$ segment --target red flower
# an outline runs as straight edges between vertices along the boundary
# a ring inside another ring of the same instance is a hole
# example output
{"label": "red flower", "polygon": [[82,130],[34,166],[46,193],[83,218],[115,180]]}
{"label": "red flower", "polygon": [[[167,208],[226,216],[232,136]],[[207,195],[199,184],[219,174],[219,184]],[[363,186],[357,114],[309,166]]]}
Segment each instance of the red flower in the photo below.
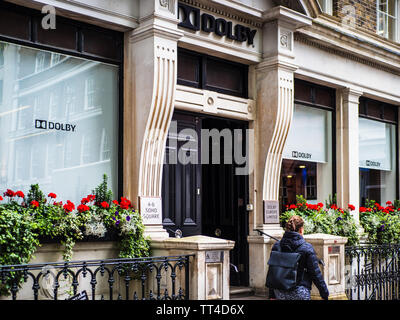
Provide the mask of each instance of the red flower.
{"label": "red flower", "polygon": [[87,198],[89,202],[92,201],[94,201],[96,197],[94,196],[96,195],[88,195]]}
{"label": "red flower", "polygon": [[360,214],[362,212],[366,212],[367,210],[368,209],[364,207],[360,207],[359,210]]}
{"label": "red flower", "polygon": [[340,213],[344,214],[344,210],[343,209],[339,209]]}
{"label": "red flower", "polygon": [[54,199],[58,196],[54,193],[49,193],[48,196],[49,197],[53,199]]}
{"label": "red flower", "polygon": [[375,203],[375,205],[376,207],[380,207],[380,204],[379,203]]}
{"label": "red flower", "polygon": [[131,201],[126,198],[122,197],[121,198],[120,207],[123,209],[129,209],[129,208],[131,205]]}
{"label": "red flower", "polygon": [[17,191],[15,194],[15,196],[17,196],[21,198],[24,198],[25,196],[23,192],[21,191]]}
{"label": "red flower", "polygon": [[63,207],[66,212],[71,212],[75,209],[75,205],[70,201],[68,199],[67,204],[66,203]]}
{"label": "red flower", "polygon": [[15,194],[11,189],[7,189],[7,190],[4,194],[4,196],[13,197],[15,196]]}
{"label": "red flower", "polygon": [[89,199],[88,198],[84,198],[81,200],[81,204],[85,204],[89,202]]}
{"label": "red flower", "polygon": [[101,207],[105,208],[109,208],[109,204],[107,202],[103,201],[101,204]]}
{"label": "red flower", "polygon": [[119,205],[119,202],[116,200],[111,201],[116,205]]}
{"label": "red flower", "polygon": [[393,204],[392,203],[391,201],[387,201],[386,204],[387,205],[389,206]]}
{"label": "red flower", "polygon": [[90,207],[86,205],[82,204],[78,206],[77,210],[81,213],[85,212],[90,210]]}
{"label": "red flower", "polygon": [[295,209],[298,207],[296,205],[292,204],[289,206],[289,209]]}
{"label": "red flower", "polygon": [[323,203],[318,203],[317,206],[319,206],[321,208],[324,206]]}
{"label": "red flower", "polygon": [[3,198],[0,194],[0,202],[1,200],[2,202]]}
{"label": "red flower", "polygon": [[63,202],[61,201],[59,202],[54,202],[54,205],[58,206],[62,206],[63,204]]}
{"label": "red flower", "polygon": [[336,210],[339,208],[335,205],[337,204],[333,204],[329,207],[332,209]]}
{"label": "red flower", "polygon": [[355,206],[350,204],[349,203],[348,208],[352,211],[356,210],[355,209]]}
{"label": "red flower", "polygon": [[36,207],[36,208],[39,207],[39,202],[35,200],[34,200],[31,202],[31,206]]}

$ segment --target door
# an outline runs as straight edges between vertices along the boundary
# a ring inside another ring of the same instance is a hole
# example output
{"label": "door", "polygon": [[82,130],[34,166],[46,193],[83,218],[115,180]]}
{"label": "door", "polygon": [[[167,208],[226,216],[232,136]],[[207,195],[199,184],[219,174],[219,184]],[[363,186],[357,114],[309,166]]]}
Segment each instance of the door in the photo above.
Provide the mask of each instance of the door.
{"label": "door", "polygon": [[[230,262],[232,265],[230,277],[231,285],[240,286],[248,286],[248,245],[247,241],[248,229],[248,214],[246,210],[246,205],[248,202],[248,176],[240,175],[236,174],[237,165],[234,159],[234,149],[232,148],[231,160],[225,158],[225,152],[224,141],[220,143],[221,147],[220,152],[220,164],[208,164],[202,164],[202,183],[203,187],[202,202],[202,234],[210,236],[235,241],[235,247],[230,253]],[[245,134],[246,125],[241,122],[235,122],[230,120],[210,119],[204,119],[202,125],[202,129],[217,129],[221,132],[222,130],[229,129],[233,134],[233,130],[241,130],[244,138]],[[246,142],[243,138],[242,145],[242,150],[246,150]],[[212,142],[210,138],[210,148],[212,148]],[[238,147],[237,143],[234,147]]]}
{"label": "door", "polygon": [[172,237],[177,229],[182,231],[183,236],[201,234],[201,166],[199,163],[200,138],[201,118],[192,115],[175,112],[171,124],[166,145],[165,159],[163,169],[162,200],[163,225]]}
{"label": "door", "polygon": [[[175,111],[166,147],[166,162],[163,173],[163,225],[172,237],[175,230],[181,229],[183,236],[203,235],[235,241],[235,247],[230,253],[230,263],[236,267],[231,267],[231,285],[248,286],[248,245],[247,241],[248,229],[248,214],[245,207],[248,202],[248,175],[237,175],[235,170],[239,167],[234,160],[234,149],[230,148],[232,162],[225,158],[224,139],[220,143],[220,160],[218,164],[213,164],[210,157],[209,164],[201,163],[200,149],[203,144],[201,130],[208,130],[217,129],[219,133],[227,128],[231,135],[235,148],[239,142],[243,154],[248,145],[245,138],[238,142],[234,140],[233,129],[242,131],[242,137],[246,137],[247,123],[237,121]],[[209,139],[208,150],[202,150],[212,156],[213,140]],[[191,161],[182,164],[182,159],[188,160],[189,156]]]}

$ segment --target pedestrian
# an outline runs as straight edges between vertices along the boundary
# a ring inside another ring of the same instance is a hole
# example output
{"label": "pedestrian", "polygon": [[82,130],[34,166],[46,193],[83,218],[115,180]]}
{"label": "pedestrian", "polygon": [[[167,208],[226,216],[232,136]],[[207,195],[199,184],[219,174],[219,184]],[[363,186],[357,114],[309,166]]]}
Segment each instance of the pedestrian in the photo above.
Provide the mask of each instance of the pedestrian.
{"label": "pedestrian", "polygon": [[304,230],[304,220],[299,216],[292,216],[287,222],[285,228],[285,232],[281,240],[273,245],[272,251],[279,251],[279,244],[282,252],[293,252],[295,251],[301,254],[297,271],[297,279],[298,279],[296,287],[288,291],[275,289],[274,292],[276,299],[281,300],[310,300],[312,283],[314,283],[319,291],[321,298],[327,300],[329,296],[329,292],[319,267],[319,261],[312,245],[304,240],[303,236]]}

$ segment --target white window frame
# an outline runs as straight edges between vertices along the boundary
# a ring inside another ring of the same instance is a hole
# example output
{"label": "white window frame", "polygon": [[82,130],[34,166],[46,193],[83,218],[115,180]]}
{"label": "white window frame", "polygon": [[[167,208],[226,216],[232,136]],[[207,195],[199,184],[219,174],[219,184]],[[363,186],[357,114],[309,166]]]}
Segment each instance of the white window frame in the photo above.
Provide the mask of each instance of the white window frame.
{"label": "white window frame", "polygon": [[50,93],[49,112],[49,120],[51,120],[52,121],[57,119],[57,113],[59,106],[58,107],[59,101],[59,97],[58,92],[51,91],[53,92]]}
{"label": "white window frame", "polygon": [[38,51],[36,55],[35,62],[35,73],[38,73],[44,70],[45,69],[46,53],[43,51]]}
{"label": "white window frame", "polygon": [[321,10],[325,13],[331,15],[333,15],[333,0],[319,0],[317,1],[320,6]]}
{"label": "white window frame", "polygon": [[96,80],[94,76],[89,76],[85,81],[85,110],[91,110],[96,108],[95,102],[96,96]]}
{"label": "white window frame", "polygon": [[61,61],[61,54],[57,53],[51,53],[51,59],[50,66],[53,66],[57,64]]}
{"label": "white window frame", "polygon": [[[400,1],[398,0],[392,0],[396,2],[395,7],[395,16],[391,15],[386,12],[380,10],[380,4],[382,0],[378,0],[376,1],[377,11],[377,25],[376,30],[377,34],[381,36],[390,40],[399,42],[400,40],[400,21],[399,17],[400,7]],[[380,33],[379,26],[379,19],[381,14],[391,18],[395,19],[395,35],[393,39],[390,39],[388,33],[388,25],[385,25],[385,29],[382,34]],[[385,0],[383,1],[387,1],[389,0]]]}

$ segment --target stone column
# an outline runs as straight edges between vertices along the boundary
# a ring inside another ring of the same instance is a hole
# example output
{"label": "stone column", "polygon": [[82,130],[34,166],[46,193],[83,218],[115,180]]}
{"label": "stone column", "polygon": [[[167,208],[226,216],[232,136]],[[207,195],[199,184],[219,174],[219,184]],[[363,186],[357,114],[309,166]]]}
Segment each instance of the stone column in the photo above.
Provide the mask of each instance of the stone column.
{"label": "stone column", "polygon": [[[154,256],[171,256],[193,254],[193,258],[190,259],[189,290],[189,300],[229,300],[230,266],[230,251],[236,245],[234,241],[202,236],[191,236],[193,237],[175,238],[170,238],[162,241],[154,239],[151,243],[152,252]],[[186,279],[178,279],[177,282],[183,281]]]}
{"label": "stone column", "polygon": [[[263,38],[263,60],[256,68],[256,90],[257,107],[255,125],[255,153],[254,198],[255,208],[252,219],[253,223],[250,227],[249,245],[250,265],[250,285],[259,293],[265,293],[265,280],[270,249],[274,241],[267,237],[252,230],[256,228],[276,237],[282,236],[283,232],[279,222],[279,190],[282,154],[292,119],[294,106],[294,73],[297,67],[294,63],[294,40],[293,35],[295,30],[311,24],[311,19],[299,13],[284,7],[276,7],[264,13]],[[264,217],[264,208],[270,208],[268,216]]]}
{"label": "stone column", "polygon": [[336,121],[336,134],[337,138],[336,142],[337,184],[337,197],[338,207],[347,208],[348,204],[354,205],[357,209],[351,212],[359,225],[359,211],[358,213],[360,193],[359,192],[359,138],[358,134],[359,102],[359,98],[362,94],[362,92],[349,88],[337,90]]}
{"label": "stone column", "polygon": [[[177,73],[177,41],[183,34],[177,30],[178,21],[176,17],[177,1],[140,0],[140,22],[139,27],[125,35],[124,98],[124,194],[139,201],[139,197],[151,197],[157,199],[161,199],[163,160],[166,140],[171,119],[173,114]],[[153,238],[166,238],[169,234],[162,228],[161,213],[158,223],[146,226],[145,233]]]}
{"label": "stone column", "polygon": [[[345,279],[345,245],[348,238],[324,234],[312,234],[304,236],[305,240],[313,245],[318,258],[324,262],[324,265],[320,265],[320,268],[329,291],[330,295],[328,300],[348,300],[345,291]],[[320,300],[321,298],[318,290],[313,283],[311,293],[311,300]]]}

